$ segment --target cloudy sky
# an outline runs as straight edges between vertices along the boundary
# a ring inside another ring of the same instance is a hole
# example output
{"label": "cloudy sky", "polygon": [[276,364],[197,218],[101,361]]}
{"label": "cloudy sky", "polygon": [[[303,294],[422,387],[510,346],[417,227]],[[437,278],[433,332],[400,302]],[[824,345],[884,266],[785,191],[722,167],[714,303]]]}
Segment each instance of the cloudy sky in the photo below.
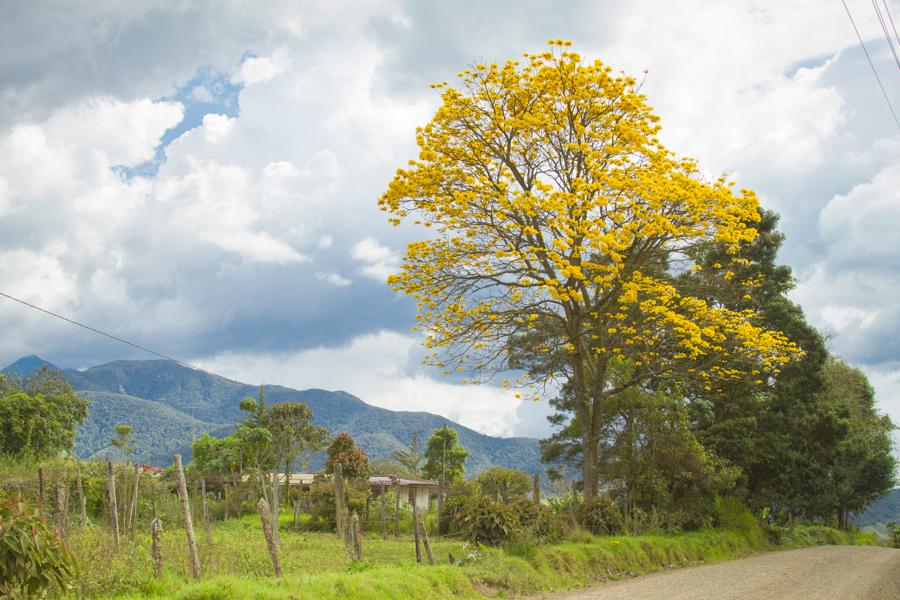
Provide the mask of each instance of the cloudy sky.
{"label": "cloudy sky", "polygon": [[[634,75],[649,71],[644,89],[663,120],[663,139],[672,150],[698,158],[709,175],[730,172],[740,185],[756,189],[764,205],[779,212],[787,239],[780,259],[793,268],[799,283],[794,295],[813,323],[831,335],[831,350],[868,373],[883,409],[900,420],[900,134],[839,0],[699,2],[378,1],[364,2],[59,2],[0,3],[0,290],[179,358],[247,382],[346,390],[377,406],[440,413],[491,435],[543,435],[545,408],[491,386],[462,387],[421,367],[419,339],[410,332],[414,307],[383,284],[415,231],[390,227],[375,205],[395,169],[414,154],[414,128],[428,120],[438,103],[429,83],[448,80],[476,60],[500,61],[543,48],[547,38],[571,39],[577,51]],[[118,358],[145,358],[133,350],[0,298],[0,364],[33,352],[61,366],[79,368]],[[868,0],[847,0],[891,100],[900,113],[900,72]],[[900,2],[888,3],[900,26]]]}

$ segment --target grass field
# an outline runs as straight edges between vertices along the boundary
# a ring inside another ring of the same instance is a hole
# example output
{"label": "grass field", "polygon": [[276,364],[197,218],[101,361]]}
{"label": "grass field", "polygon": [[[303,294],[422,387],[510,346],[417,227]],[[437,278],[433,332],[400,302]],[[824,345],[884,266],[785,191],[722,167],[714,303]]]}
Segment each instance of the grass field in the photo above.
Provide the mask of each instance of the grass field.
{"label": "grass field", "polygon": [[[165,531],[163,541],[166,570],[162,580],[153,579],[149,535],[138,532],[133,540],[126,536],[116,551],[106,528],[97,526],[73,530],[68,541],[82,568],[76,588],[69,598],[131,598],[215,599],[424,598],[467,598],[488,595],[507,597],[534,592],[574,588],[609,579],[685,565],[726,560],[776,547],[758,528],[750,531],[706,531],[670,536],[595,537],[580,531],[567,542],[545,546],[521,541],[501,549],[464,547],[460,540],[433,537],[432,546],[438,566],[416,565],[412,535],[405,534],[385,540],[374,534],[364,535],[364,561],[353,563],[336,534],[292,530],[284,516],[280,555],[285,578],[275,580],[257,518],[250,515],[214,524],[212,543],[207,543],[201,529],[196,531],[204,578],[199,582],[191,581],[184,531],[176,527]],[[828,543],[872,543],[874,536],[853,536],[825,528],[808,527],[781,531],[777,539],[786,547]],[[448,562],[452,552],[457,564]]]}

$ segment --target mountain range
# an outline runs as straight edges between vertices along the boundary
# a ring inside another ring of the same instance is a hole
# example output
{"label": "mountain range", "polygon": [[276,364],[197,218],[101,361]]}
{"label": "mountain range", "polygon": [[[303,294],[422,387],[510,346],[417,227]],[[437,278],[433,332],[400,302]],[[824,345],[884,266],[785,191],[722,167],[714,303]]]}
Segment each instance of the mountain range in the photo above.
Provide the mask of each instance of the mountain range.
{"label": "mountain range", "polygon": [[[258,387],[238,382],[164,360],[119,360],[82,370],[60,369],[35,355],[19,359],[4,369],[2,373],[29,376],[45,365],[60,371],[76,392],[90,402],[88,417],[77,431],[75,453],[82,458],[117,456],[118,450],[111,446],[115,425],[124,423],[132,426],[136,440],[133,460],[163,466],[169,465],[175,452],[189,457],[191,438],[208,431],[213,436],[227,436],[242,416],[238,408],[241,398],[258,396]],[[466,467],[469,475],[493,466],[501,466],[533,472],[541,469],[538,439],[520,437],[502,438],[485,435],[440,416],[425,412],[393,411],[373,406],[346,392],[315,389],[299,390],[268,384],[264,388],[267,403],[302,402],[312,410],[315,422],[335,434],[348,431],[371,458],[389,458],[392,452],[405,448],[413,432],[418,432],[420,441],[424,442],[434,429],[448,425],[458,432],[461,445],[470,452]],[[321,457],[312,466],[321,464]]]}

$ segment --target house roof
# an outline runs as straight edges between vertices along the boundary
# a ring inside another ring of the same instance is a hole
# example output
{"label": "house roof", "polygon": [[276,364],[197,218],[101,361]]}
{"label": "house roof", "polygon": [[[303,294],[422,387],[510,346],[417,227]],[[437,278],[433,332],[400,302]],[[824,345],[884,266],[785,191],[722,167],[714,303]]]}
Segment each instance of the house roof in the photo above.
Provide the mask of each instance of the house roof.
{"label": "house roof", "polygon": [[[368,481],[370,486],[377,487],[382,485],[389,486],[398,485],[402,487],[438,487],[438,481],[388,476],[372,476]],[[308,485],[313,483],[317,473],[291,473],[290,478],[289,485],[295,486],[300,485]],[[277,473],[276,478],[279,483],[284,483],[285,479],[284,473]],[[244,480],[248,479],[250,475],[245,475]]]}

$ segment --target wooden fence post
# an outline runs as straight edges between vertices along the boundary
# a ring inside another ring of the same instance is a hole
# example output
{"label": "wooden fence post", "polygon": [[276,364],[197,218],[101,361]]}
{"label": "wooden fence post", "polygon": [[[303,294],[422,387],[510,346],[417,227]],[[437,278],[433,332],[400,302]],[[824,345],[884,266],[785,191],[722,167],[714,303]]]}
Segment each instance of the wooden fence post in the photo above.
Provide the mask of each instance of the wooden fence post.
{"label": "wooden fence post", "polygon": [[532,499],[535,504],[540,504],[540,487],[539,489],[540,478],[539,471],[535,471],[533,478],[533,482]]}
{"label": "wooden fence post", "polygon": [[356,561],[362,561],[362,550],[360,524],[358,515],[355,511],[351,517],[350,527],[352,534],[352,558]]}
{"label": "wooden fence post", "polygon": [[257,504],[257,507],[261,522],[261,524],[276,577],[281,578],[282,574],[278,553],[270,520],[271,510],[265,498],[261,497]]}
{"label": "wooden fence post", "polygon": [[163,529],[162,524],[159,518],[152,518],[150,525],[152,540],[151,554],[154,562],[154,573],[156,578],[159,579],[163,577],[164,560],[162,546],[162,535]]}
{"label": "wooden fence post", "polygon": [[182,506],[184,523],[190,556],[192,572],[194,579],[200,579],[201,575],[201,567],[195,540],[191,514],[191,510],[183,468],[182,469],[181,454],[175,454],[174,459],[178,480],[178,491]]}
{"label": "wooden fence post", "polygon": [[344,484],[342,474],[342,467],[340,463],[335,463],[333,468],[334,472],[334,488],[336,513],[335,517],[336,525],[336,532],[339,537],[344,537],[344,531],[347,525],[344,516],[345,509],[344,505],[345,501],[344,488]]}
{"label": "wooden fence post", "polygon": [[399,482],[394,485],[396,492],[395,514],[394,523],[394,535],[399,537],[399,524],[401,503],[400,494],[400,487]]}
{"label": "wooden fence post", "polygon": [[416,526],[422,539],[423,544],[429,564],[433,566],[436,564],[431,550],[430,544],[424,522],[424,519],[421,513],[417,513]]}
{"label": "wooden fence post", "polygon": [[107,463],[108,485],[108,490],[110,505],[110,513],[111,525],[114,535],[114,542],[116,547],[119,547],[119,539],[118,516],[116,500],[116,491],[114,471],[112,462],[108,459]]}
{"label": "wooden fence post", "polygon": [[203,518],[204,524],[206,541],[208,545],[212,544],[210,525],[208,507],[207,494],[205,482],[205,478],[201,477],[200,482],[201,486]]}
{"label": "wooden fence post", "polygon": [[439,531],[440,527],[440,520],[442,516],[445,483],[444,478],[443,467],[442,472],[439,481],[438,491],[437,506],[436,525]]}
{"label": "wooden fence post", "polygon": [[381,504],[381,510],[380,514],[381,524],[381,534],[383,539],[386,540],[387,536],[386,508],[386,487],[383,482],[380,486]]}
{"label": "wooden fence post", "polygon": [[58,530],[64,539],[67,534],[67,510],[64,487],[62,482],[56,481],[54,488],[54,518]]}
{"label": "wooden fence post", "polygon": [[421,564],[421,556],[420,541],[418,524],[418,509],[416,504],[414,500],[413,505],[413,527],[415,544],[416,562]]}
{"label": "wooden fence post", "polygon": [[142,471],[138,465],[135,465],[135,476],[131,500],[126,518],[126,525],[131,533],[133,538],[136,519],[138,495],[139,493],[139,482]]}
{"label": "wooden fence post", "polygon": [[87,525],[86,497],[84,491],[80,467],[80,463],[76,472],[76,479],[79,497],[80,513],[80,525],[83,527]]}

